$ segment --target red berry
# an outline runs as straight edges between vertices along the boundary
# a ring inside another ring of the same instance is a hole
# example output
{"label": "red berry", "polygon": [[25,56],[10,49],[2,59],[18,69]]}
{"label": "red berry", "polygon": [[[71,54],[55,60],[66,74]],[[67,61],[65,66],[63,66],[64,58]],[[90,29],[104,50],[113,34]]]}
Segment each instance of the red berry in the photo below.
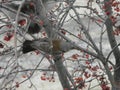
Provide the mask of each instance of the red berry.
{"label": "red berry", "polygon": [[61,30],[61,33],[65,35],[67,33],[63,30]]}
{"label": "red berry", "polygon": [[72,55],[73,60],[74,59],[78,59],[78,58],[75,53],[74,55]]}
{"label": "red berry", "polygon": [[19,83],[17,81],[16,83],[16,88],[18,88],[19,87]]}
{"label": "red berry", "polygon": [[70,90],[68,88],[64,88],[64,90]]}
{"label": "red berry", "polygon": [[106,12],[106,15],[110,15],[110,12]]}
{"label": "red berry", "polygon": [[86,54],[86,58],[88,59],[89,58],[89,54]]}
{"label": "red berry", "polygon": [[18,24],[22,26],[24,26],[26,24],[26,20],[25,19],[21,19],[23,20],[18,21]]}
{"label": "red berry", "polygon": [[35,51],[36,55],[40,54],[40,51],[36,50]]}
{"label": "red berry", "polygon": [[86,64],[90,64],[90,62],[88,61],[86,61]]}
{"label": "red berry", "polygon": [[80,34],[78,34],[78,38],[82,38],[82,35]]}
{"label": "red berry", "polygon": [[42,27],[44,24],[44,23],[41,19],[40,22],[39,22]]}
{"label": "red berry", "polygon": [[41,76],[41,80],[44,80],[45,82],[46,78],[45,76]]}

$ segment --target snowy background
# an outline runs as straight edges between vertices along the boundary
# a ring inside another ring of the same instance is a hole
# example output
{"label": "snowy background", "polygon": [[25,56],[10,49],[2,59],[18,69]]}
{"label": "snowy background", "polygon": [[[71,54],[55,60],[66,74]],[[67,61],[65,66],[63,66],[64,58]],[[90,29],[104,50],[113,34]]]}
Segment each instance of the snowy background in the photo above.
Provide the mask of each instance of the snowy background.
{"label": "snowy background", "polygon": [[[49,67],[49,62],[44,58],[42,62],[39,66],[40,69],[42,69],[35,72],[30,80],[32,81],[27,81],[22,84],[20,84],[20,87],[15,90],[55,90],[59,89],[57,90],[62,90],[62,88],[58,78],[57,73],[55,73],[55,82],[53,81],[45,80],[47,81],[41,80],[41,76],[43,75],[43,71],[42,73],[41,70],[45,69],[48,67]],[[36,55],[36,53],[34,52],[32,52],[21,56],[18,61],[20,62],[18,63],[24,67],[22,68],[29,69],[35,68],[35,67],[40,61],[43,56],[40,54]],[[97,45],[98,45],[99,41],[98,38],[99,40],[100,28],[94,23],[93,22],[90,26],[90,28],[91,32],[92,30],[91,35],[95,37],[93,38]],[[69,30],[75,34],[79,33],[77,32],[72,31],[76,28],[78,28],[77,24],[73,21],[69,21],[71,22],[66,23],[64,26],[65,29]],[[104,40],[106,40],[102,43],[104,43],[103,51],[103,53],[104,51],[106,56],[110,50],[110,46],[109,46],[107,41],[106,34],[104,36]],[[7,62],[8,62],[8,61],[11,57],[11,55],[6,56],[0,57],[0,61],[1,61],[0,65],[2,65]],[[86,5],[87,0],[77,0],[75,4],[82,5]],[[73,53],[77,52],[76,53],[79,51],[74,50],[72,51],[71,51],[67,53],[65,53],[65,58],[70,57]],[[27,78],[22,76],[24,75],[20,74],[21,78],[19,76],[16,80],[15,78],[15,82],[19,82]],[[75,42],[80,43],[80,45],[84,46],[84,44],[82,44],[78,41],[77,40],[77,39],[72,36],[67,36],[69,37],[73,40],[75,40]],[[86,26],[87,28],[88,19],[82,18],[83,22]],[[89,10],[82,9],[78,12],[82,13],[86,13],[85,12],[89,13]],[[74,69],[75,63],[69,63],[68,67],[73,67]],[[97,81],[94,80],[91,84],[93,85],[91,86],[94,86],[98,84]],[[90,90],[102,90],[98,87],[94,88]],[[32,82],[34,87],[30,88],[30,82]],[[97,5],[93,3],[93,7],[96,7],[97,9]],[[13,45],[12,44],[12,42],[8,43],[8,42],[5,43]],[[0,70],[0,74],[4,71]],[[118,40],[120,40],[119,36],[118,38],[117,36]],[[4,38],[0,38],[1,41]],[[87,87],[86,89],[82,88],[84,89],[82,90],[87,90]],[[1,83],[0,83],[1,86],[3,84]],[[51,74],[50,72],[49,74]],[[2,79],[1,80],[2,82]]]}

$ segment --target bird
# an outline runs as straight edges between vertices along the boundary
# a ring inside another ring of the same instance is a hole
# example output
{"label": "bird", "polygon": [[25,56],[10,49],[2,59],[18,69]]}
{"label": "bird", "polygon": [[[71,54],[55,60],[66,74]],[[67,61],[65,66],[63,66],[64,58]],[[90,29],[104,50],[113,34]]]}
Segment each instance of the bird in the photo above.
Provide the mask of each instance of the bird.
{"label": "bird", "polygon": [[22,7],[21,9],[21,13],[22,12],[26,14],[35,14],[36,11],[35,8],[34,2],[25,2]]}
{"label": "bird", "polygon": [[39,33],[42,29],[42,25],[41,27],[38,23],[34,22],[31,22],[28,28],[28,29],[27,33],[31,34],[35,34]]}
{"label": "bird", "polygon": [[[34,1],[26,1],[23,5],[21,9],[21,12],[28,15],[33,14],[37,13],[36,12],[36,10],[35,6]],[[5,6],[9,7],[15,10],[19,10],[18,9],[20,5],[21,4],[17,3],[12,2],[12,3],[5,4]]]}
{"label": "bird", "polygon": [[22,47],[22,51],[24,54],[29,52],[32,51],[37,50],[34,48],[30,46],[32,45],[29,45],[33,42],[29,40],[27,40],[25,41],[24,42]]}
{"label": "bird", "polygon": [[22,51],[25,55],[27,53],[38,49],[44,51],[44,52],[48,52],[51,51],[47,48],[50,48],[50,43],[48,39],[49,38],[40,38],[42,39],[30,40],[25,40],[23,43],[22,47]]}
{"label": "bird", "polygon": [[23,54],[25,54],[35,50],[40,50],[46,53],[51,54],[61,52],[59,53],[64,53],[70,50],[75,49],[74,44],[73,46],[70,42],[60,39],[56,39],[50,40],[50,39],[46,37],[44,38],[33,40],[26,40],[23,42],[22,49]]}

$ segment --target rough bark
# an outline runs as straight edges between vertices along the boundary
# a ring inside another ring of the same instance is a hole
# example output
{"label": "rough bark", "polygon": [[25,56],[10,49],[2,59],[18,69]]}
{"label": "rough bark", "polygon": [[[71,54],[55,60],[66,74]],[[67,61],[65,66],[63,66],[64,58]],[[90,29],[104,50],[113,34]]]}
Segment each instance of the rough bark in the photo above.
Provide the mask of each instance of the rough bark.
{"label": "rough bark", "polygon": [[107,33],[109,41],[111,48],[112,49],[114,49],[113,52],[113,54],[115,58],[116,62],[115,67],[116,67],[114,73],[114,77],[115,87],[112,88],[112,90],[120,90],[120,67],[119,69],[120,65],[120,52],[118,47],[114,48],[116,49],[113,48],[118,45],[117,44],[114,34],[113,36],[113,28],[112,19],[111,21],[110,17],[112,14],[112,7],[109,3],[108,5],[105,4],[110,2],[110,0],[104,0],[105,6],[106,6],[106,10],[105,11],[110,13],[107,18],[105,23],[107,31]]}
{"label": "rough bark", "polygon": [[55,54],[54,57],[54,61],[56,68],[59,78],[60,81],[63,88],[64,89],[71,90],[69,81],[67,77],[67,73],[64,65],[63,66],[63,62],[62,59],[61,54]]}
{"label": "rough bark", "polygon": [[[116,62],[115,67],[114,75],[114,79],[116,86],[116,87],[120,87],[120,67],[119,69],[120,65],[120,52],[118,46],[113,52]],[[107,32],[110,44],[112,49],[117,45],[117,43],[115,39],[115,37],[112,32],[113,32],[113,29],[111,20],[109,18],[106,20],[106,24]],[[115,88],[112,90],[120,90],[120,88],[116,89],[118,88],[115,89]]]}

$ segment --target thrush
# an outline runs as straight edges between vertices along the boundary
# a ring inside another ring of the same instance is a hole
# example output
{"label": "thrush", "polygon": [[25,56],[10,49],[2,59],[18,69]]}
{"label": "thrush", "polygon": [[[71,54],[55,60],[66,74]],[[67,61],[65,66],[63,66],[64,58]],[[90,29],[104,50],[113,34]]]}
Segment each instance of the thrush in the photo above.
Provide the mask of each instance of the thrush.
{"label": "thrush", "polygon": [[58,39],[51,40],[48,38],[41,38],[43,39],[31,40],[26,40],[23,42],[22,51],[24,54],[32,51],[37,50],[37,49],[50,54],[58,52],[60,52],[64,53],[70,50],[75,49],[75,48],[71,43],[64,40]]}

